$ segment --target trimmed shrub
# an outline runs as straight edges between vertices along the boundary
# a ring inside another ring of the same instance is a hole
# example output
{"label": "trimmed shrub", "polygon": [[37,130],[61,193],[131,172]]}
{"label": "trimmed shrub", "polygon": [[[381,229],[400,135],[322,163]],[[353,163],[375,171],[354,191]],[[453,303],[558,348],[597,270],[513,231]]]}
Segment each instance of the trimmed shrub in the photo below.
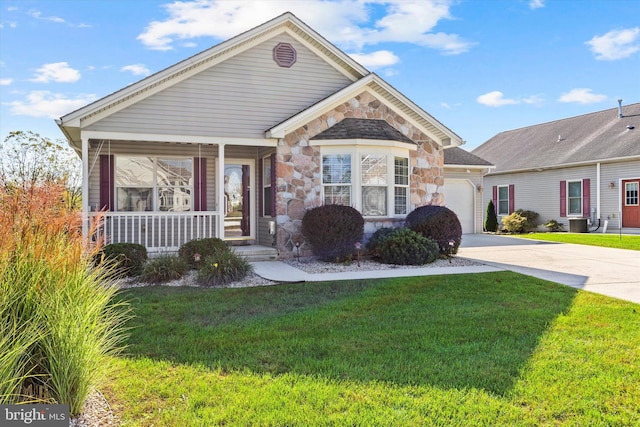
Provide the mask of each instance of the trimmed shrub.
{"label": "trimmed shrub", "polygon": [[192,240],[182,245],[179,249],[178,254],[187,264],[193,268],[198,268],[198,262],[195,261],[195,254],[199,254],[201,260],[207,257],[216,255],[221,252],[229,250],[227,244],[222,240],[218,238],[205,238],[201,239]]}
{"label": "trimmed shrub", "polygon": [[485,231],[490,232],[497,232],[498,228],[498,221],[494,204],[492,200],[489,200],[487,207],[484,228]]}
{"label": "trimmed shrub", "polygon": [[118,275],[130,277],[141,275],[144,265],[148,258],[147,251],[143,245],[132,243],[115,243],[104,246],[98,255],[97,259],[101,262],[107,262],[115,267],[114,272]]}
{"label": "trimmed shrub", "polygon": [[364,220],[360,212],[352,207],[332,204],[313,208],[307,211],[303,217],[301,231],[306,243],[311,247],[313,254],[323,261],[340,262],[352,258],[356,251],[355,244],[362,241],[364,233]]}
{"label": "trimmed shrub", "polygon": [[203,259],[196,279],[199,284],[203,286],[223,286],[232,282],[244,279],[247,275],[253,271],[253,268],[247,260],[230,249],[228,249],[212,256],[208,256]]}
{"label": "trimmed shrub", "polygon": [[503,230],[509,233],[524,233],[537,227],[536,221],[539,215],[535,212],[526,210],[519,209],[511,214],[502,218]]}
{"label": "trimmed shrub", "polygon": [[456,214],[448,208],[442,206],[428,205],[417,208],[408,215],[406,219],[406,226],[416,232],[428,238],[432,239],[437,243],[441,255],[447,256],[451,256],[457,253],[461,241],[462,231],[461,225]]}
{"label": "trimmed shrub", "polygon": [[394,233],[398,228],[384,227],[377,230],[370,238],[367,243],[366,248],[370,256],[374,258],[379,258],[379,253],[378,249],[381,242]]}
{"label": "trimmed shrub", "polygon": [[182,278],[190,269],[189,264],[180,257],[171,255],[163,255],[158,257],[151,259],[145,264],[141,275],[141,279],[146,282],[153,283],[161,283]]}
{"label": "trimmed shrub", "polygon": [[433,262],[438,257],[439,251],[438,245],[434,240],[427,238],[418,233],[406,228],[400,228],[387,235],[378,243],[377,248],[380,261],[387,264],[410,265],[420,265]]}
{"label": "trimmed shrub", "polygon": [[544,225],[544,226],[552,232],[558,232],[563,230],[564,224],[560,223],[554,219],[553,219],[549,221]]}

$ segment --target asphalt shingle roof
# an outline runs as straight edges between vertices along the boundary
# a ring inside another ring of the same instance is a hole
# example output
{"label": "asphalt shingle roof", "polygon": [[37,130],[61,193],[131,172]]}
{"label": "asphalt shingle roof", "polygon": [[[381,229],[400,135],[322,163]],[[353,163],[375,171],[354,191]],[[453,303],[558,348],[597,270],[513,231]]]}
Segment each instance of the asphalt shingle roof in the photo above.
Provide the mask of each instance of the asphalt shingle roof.
{"label": "asphalt shingle roof", "polygon": [[471,152],[497,166],[494,172],[500,172],[536,168],[542,168],[581,162],[599,161],[640,155],[640,103],[623,106],[623,118],[618,118],[618,107],[583,115],[499,133]]}
{"label": "asphalt shingle roof", "polygon": [[384,120],[367,119],[349,118],[345,118],[340,122],[311,138],[311,140],[333,140],[358,139],[389,140],[415,144],[413,141],[394,128]]}
{"label": "asphalt shingle roof", "polygon": [[480,166],[491,166],[493,164],[469,152],[458,147],[452,147],[444,150],[444,165],[457,165]]}

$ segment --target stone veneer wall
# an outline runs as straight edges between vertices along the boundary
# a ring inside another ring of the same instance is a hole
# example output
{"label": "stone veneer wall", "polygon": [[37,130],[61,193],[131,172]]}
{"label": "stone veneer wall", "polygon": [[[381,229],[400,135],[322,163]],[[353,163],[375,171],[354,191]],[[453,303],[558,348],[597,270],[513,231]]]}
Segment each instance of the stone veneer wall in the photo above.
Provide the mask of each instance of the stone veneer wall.
{"label": "stone veneer wall", "polygon": [[[389,108],[368,92],[364,92],[288,134],[279,143],[276,150],[276,210],[278,229],[277,246],[281,257],[286,258],[295,256],[295,242],[304,243],[299,231],[303,215],[307,209],[322,205],[321,190],[321,162],[320,145],[310,145],[309,139],[348,117],[385,120],[417,144],[419,149],[410,152],[410,211],[417,207],[429,204],[442,205],[445,201],[441,190],[444,183],[444,159],[442,147]],[[398,226],[404,223],[396,218],[365,220],[365,235],[369,236],[377,229],[383,226]],[[305,256],[311,255],[310,249],[302,245],[300,255]]]}

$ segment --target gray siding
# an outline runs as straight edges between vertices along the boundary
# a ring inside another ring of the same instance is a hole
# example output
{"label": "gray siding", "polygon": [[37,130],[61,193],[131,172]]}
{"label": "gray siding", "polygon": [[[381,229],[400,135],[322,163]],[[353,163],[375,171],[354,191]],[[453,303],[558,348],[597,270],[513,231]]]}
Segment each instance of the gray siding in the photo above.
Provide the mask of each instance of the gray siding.
{"label": "gray siding", "polygon": [[[229,137],[264,138],[264,132],[268,129],[351,83],[349,79],[287,34],[281,34],[251,49],[214,66],[190,78],[149,97],[88,127],[87,130]],[[272,58],[272,50],[278,42],[290,42],[297,50],[297,62],[290,68],[279,67]]]}
{"label": "gray siding", "polygon": [[[591,165],[548,170],[498,175],[488,175],[484,177],[483,207],[492,197],[492,186],[514,184],[514,208],[535,211],[540,215],[538,224],[543,224],[553,219],[563,224],[568,232],[569,226],[567,217],[560,218],[560,181],[567,180],[590,179],[590,204],[592,209],[597,208],[597,166]],[[620,190],[620,179],[640,176],[640,160],[626,162],[602,163],[600,173],[600,220],[609,220],[609,229],[615,229],[619,228]],[[615,182],[615,188],[609,188],[609,182]],[[585,217],[591,216],[591,213],[584,213]],[[540,230],[547,230],[541,226]]]}

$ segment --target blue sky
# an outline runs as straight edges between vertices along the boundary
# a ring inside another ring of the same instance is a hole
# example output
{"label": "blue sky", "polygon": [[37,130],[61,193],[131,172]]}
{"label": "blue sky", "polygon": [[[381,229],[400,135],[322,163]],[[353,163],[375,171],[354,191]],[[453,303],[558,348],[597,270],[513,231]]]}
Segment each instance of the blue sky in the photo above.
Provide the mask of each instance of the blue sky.
{"label": "blue sky", "polygon": [[30,130],[53,139],[63,138],[53,119],[57,118],[289,10],[345,52],[382,77],[468,142],[463,147],[470,150],[502,131],[616,107],[619,97],[627,104],[640,102],[640,0],[527,0],[315,1],[273,1],[40,0],[0,0],[0,140],[13,130]]}

